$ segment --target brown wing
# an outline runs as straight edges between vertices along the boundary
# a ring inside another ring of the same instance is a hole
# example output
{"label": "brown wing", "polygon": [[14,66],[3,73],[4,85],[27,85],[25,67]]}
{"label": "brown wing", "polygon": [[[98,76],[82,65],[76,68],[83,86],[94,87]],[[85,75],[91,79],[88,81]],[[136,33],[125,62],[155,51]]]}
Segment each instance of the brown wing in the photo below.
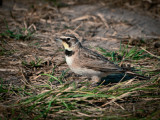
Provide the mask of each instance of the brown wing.
{"label": "brown wing", "polygon": [[80,57],[79,61],[80,60],[79,64],[80,63],[82,67],[87,67],[89,69],[93,69],[98,71],[107,72],[123,72],[123,70],[118,66],[108,60],[108,59],[101,55],[97,53],[86,48],[83,48],[80,52],[79,57]]}

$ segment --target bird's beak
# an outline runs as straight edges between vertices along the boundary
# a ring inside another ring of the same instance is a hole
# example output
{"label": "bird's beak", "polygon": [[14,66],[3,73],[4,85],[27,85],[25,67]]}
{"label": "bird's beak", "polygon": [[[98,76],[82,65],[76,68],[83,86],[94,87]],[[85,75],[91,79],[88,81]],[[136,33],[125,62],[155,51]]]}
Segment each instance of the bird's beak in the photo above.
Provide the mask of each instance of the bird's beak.
{"label": "bird's beak", "polygon": [[56,38],[55,40],[58,42],[62,43],[65,49],[70,49],[68,44],[66,43],[64,38]]}
{"label": "bird's beak", "polygon": [[62,42],[63,41],[59,38],[54,39],[58,42]]}
{"label": "bird's beak", "polygon": [[66,37],[64,36],[60,36],[62,37],[56,38],[56,41],[65,42],[66,42]]}

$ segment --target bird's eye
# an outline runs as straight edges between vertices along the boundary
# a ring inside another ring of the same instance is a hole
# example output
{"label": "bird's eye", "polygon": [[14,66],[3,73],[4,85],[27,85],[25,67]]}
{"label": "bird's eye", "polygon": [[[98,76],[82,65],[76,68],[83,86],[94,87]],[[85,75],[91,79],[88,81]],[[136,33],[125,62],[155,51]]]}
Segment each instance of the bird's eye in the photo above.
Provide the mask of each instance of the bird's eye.
{"label": "bird's eye", "polygon": [[70,40],[70,38],[67,38],[67,40]]}

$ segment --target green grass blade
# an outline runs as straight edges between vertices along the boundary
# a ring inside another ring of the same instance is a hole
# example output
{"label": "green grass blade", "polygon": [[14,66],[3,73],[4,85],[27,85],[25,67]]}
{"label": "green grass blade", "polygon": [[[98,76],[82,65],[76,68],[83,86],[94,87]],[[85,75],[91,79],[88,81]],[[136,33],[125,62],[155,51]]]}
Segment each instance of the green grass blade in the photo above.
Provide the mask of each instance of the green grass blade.
{"label": "green grass blade", "polygon": [[41,74],[39,75],[44,75],[52,78],[56,80],[61,84],[62,84],[62,81],[58,79],[59,78],[52,76],[54,75],[46,74]]}

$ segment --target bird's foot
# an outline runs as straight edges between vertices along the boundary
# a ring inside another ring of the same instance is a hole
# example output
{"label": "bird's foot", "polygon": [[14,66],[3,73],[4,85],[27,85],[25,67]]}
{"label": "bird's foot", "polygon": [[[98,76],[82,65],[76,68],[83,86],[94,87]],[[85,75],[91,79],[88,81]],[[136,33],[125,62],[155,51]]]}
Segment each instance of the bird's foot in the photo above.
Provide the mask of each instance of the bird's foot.
{"label": "bird's foot", "polygon": [[93,87],[97,87],[99,82],[100,82],[100,78],[96,76],[93,76],[91,82],[91,86]]}

